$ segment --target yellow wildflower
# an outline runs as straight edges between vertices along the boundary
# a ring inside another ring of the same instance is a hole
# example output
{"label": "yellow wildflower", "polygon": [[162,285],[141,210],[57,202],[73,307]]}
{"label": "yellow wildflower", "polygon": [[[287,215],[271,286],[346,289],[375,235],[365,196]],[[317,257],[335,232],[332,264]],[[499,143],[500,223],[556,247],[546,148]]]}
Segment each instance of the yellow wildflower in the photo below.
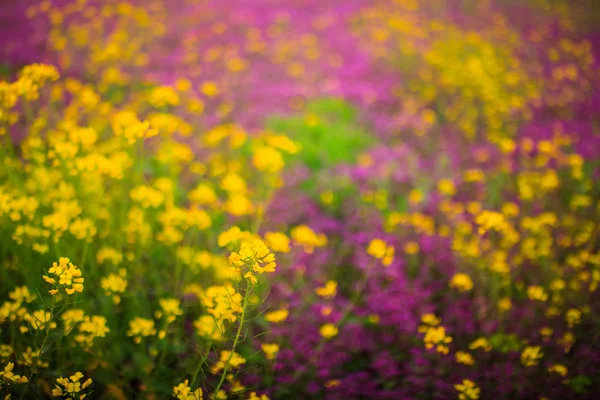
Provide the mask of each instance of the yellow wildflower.
{"label": "yellow wildflower", "polygon": [[277,323],[282,322],[286,320],[290,312],[286,309],[280,309],[275,311],[267,312],[265,315],[265,320],[272,323]]}
{"label": "yellow wildflower", "polygon": [[330,323],[325,323],[327,324],[322,325],[319,331],[320,335],[327,340],[328,340],[338,335],[338,328],[334,325]]}
{"label": "yellow wildflower", "polygon": [[279,351],[279,346],[276,344],[263,344],[262,343],[261,348],[265,354],[267,360],[273,360],[276,356]]}
{"label": "yellow wildflower", "polygon": [[459,397],[458,395],[459,400],[475,400],[479,398],[480,394],[480,390],[473,381],[466,379],[460,384],[454,385],[455,389],[459,392]]}
{"label": "yellow wildflower", "polygon": [[465,292],[470,291],[473,287],[473,283],[469,275],[463,273],[459,273],[454,275],[450,281],[449,286],[461,292]]}
{"label": "yellow wildflower", "polygon": [[537,365],[539,361],[543,356],[543,354],[539,346],[528,346],[522,351],[521,356],[521,361],[523,365],[528,366],[533,366]]}
{"label": "yellow wildflower", "polygon": [[326,286],[316,288],[315,291],[316,294],[321,297],[332,297],[336,295],[337,289],[337,283],[334,281],[327,281],[325,285]]}

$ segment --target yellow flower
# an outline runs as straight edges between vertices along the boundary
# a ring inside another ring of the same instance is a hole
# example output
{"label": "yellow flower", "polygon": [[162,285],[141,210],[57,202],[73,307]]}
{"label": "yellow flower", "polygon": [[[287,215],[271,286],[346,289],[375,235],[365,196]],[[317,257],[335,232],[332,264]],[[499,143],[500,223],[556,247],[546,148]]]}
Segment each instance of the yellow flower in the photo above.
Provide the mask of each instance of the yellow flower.
{"label": "yellow flower", "polygon": [[532,300],[545,301],[548,299],[548,295],[545,291],[543,287],[533,285],[528,287],[527,292],[528,297]]}
{"label": "yellow flower", "polygon": [[134,337],[135,343],[140,344],[143,337],[154,336],[157,332],[155,328],[155,324],[153,320],[137,317],[129,322],[129,329],[126,336]]}
{"label": "yellow flower", "polygon": [[272,251],[285,253],[290,251],[290,239],[284,233],[276,232],[266,232],[264,236],[267,246],[272,249]]}
{"label": "yellow flower", "polygon": [[474,350],[481,348],[482,349],[487,352],[491,351],[492,347],[488,340],[484,337],[480,337],[474,341],[469,345],[469,349]]}
{"label": "yellow flower", "polygon": [[201,295],[201,301],[208,313],[210,315],[220,322],[226,320],[233,322],[237,321],[237,316],[242,310],[242,295],[236,291],[234,287],[230,285],[220,286],[222,285],[215,285],[207,288]]}
{"label": "yellow flower", "polygon": [[452,337],[446,335],[445,328],[442,326],[438,326],[436,327],[429,327],[425,332],[424,340],[425,348],[429,350],[435,348],[437,352],[444,354],[448,354],[449,349],[446,345],[452,342]]}
{"label": "yellow flower", "polygon": [[201,86],[200,91],[208,97],[212,97],[216,96],[219,92],[218,86],[213,82],[211,81],[205,81]]}
{"label": "yellow flower", "polygon": [[567,375],[568,371],[567,367],[561,364],[556,364],[554,365],[553,365],[549,368],[548,369],[549,372],[553,372],[556,373],[562,377],[564,377]]}
{"label": "yellow flower", "polygon": [[275,271],[276,264],[274,255],[260,239],[250,239],[242,242],[239,252],[232,252],[229,258],[230,263],[241,272],[241,269],[245,267],[249,268],[249,270],[244,276],[245,278],[250,280],[252,283],[256,283],[256,279],[253,274],[271,273]]}
{"label": "yellow flower", "polygon": [[179,400],[203,400],[203,394],[202,389],[198,388],[193,391],[189,385],[189,381],[185,379],[185,381],[179,384],[173,388],[173,397]]}
{"label": "yellow flower", "polygon": [[202,315],[194,322],[194,326],[198,335],[198,336],[218,341],[224,338],[223,334],[225,327],[222,321],[218,321],[210,315]]}
{"label": "yellow flower", "polygon": [[113,295],[113,300],[115,304],[120,304],[120,294],[124,293],[127,289],[128,283],[126,279],[126,270],[121,268],[119,274],[111,273],[106,277],[101,279],[101,287],[104,291],[107,296]]}
{"label": "yellow flower", "polygon": [[338,328],[334,325],[330,323],[325,323],[327,324],[322,325],[319,331],[320,335],[327,340],[328,340],[338,335]]}
{"label": "yellow flower", "polygon": [[404,246],[404,252],[407,254],[413,255],[418,253],[420,248],[418,243],[413,241],[408,241]]}
{"label": "yellow flower", "polygon": [[291,236],[294,241],[304,247],[304,251],[309,254],[313,252],[315,247],[321,247],[327,245],[327,239],[325,235],[321,234],[316,234],[309,226],[305,225],[300,225],[295,227],[291,231]]}
{"label": "yellow flower", "polygon": [[378,259],[382,260],[383,265],[387,267],[392,263],[395,254],[395,250],[393,246],[389,245],[385,241],[381,239],[375,238],[370,241],[367,249],[367,253],[372,256]]}
{"label": "yellow flower", "polygon": [[148,100],[154,107],[162,107],[168,105],[175,106],[179,104],[179,96],[175,90],[175,89],[169,86],[158,86],[151,91],[149,95]]}
{"label": "yellow flower", "polygon": [[458,273],[453,276],[449,284],[450,287],[455,289],[461,292],[465,292],[470,291],[473,287],[473,283],[469,275],[462,273]]}
{"label": "yellow flower", "polygon": [[65,397],[69,399],[77,399],[82,400],[88,395],[80,392],[90,386],[92,382],[91,377],[81,384],[80,380],[85,376],[80,372],[76,372],[76,373],[68,378],[69,379],[61,377],[57,379],[57,383],[52,391],[52,395],[55,397]]}
{"label": "yellow flower", "polygon": [[277,323],[282,322],[286,320],[290,312],[286,309],[280,309],[275,311],[267,312],[265,315],[265,320],[272,323]]}
{"label": "yellow flower", "polygon": [[451,179],[442,179],[438,181],[437,186],[439,191],[443,194],[448,196],[452,196],[456,193],[456,189]]}
{"label": "yellow flower", "polygon": [[509,311],[512,307],[512,302],[510,298],[506,297],[503,298],[498,301],[498,307],[500,311],[504,312]]}
{"label": "yellow flower", "polygon": [[269,400],[269,397],[263,394],[263,395],[258,396],[256,393],[257,392],[251,392],[247,400]]}
{"label": "yellow flower", "polygon": [[543,354],[539,346],[528,346],[522,351],[521,356],[521,361],[523,365],[528,366],[533,366],[538,365],[539,359],[543,358]]}
{"label": "yellow flower", "polygon": [[251,236],[250,232],[242,231],[239,227],[235,226],[226,231],[221,233],[218,237],[218,247],[225,247],[240,240],[250,238]]}
{"label": "yellow flower", "polygon": [[211,373],[215,374],[222,370],[227,363],[231,369],[235,369],[246,363],[246,359],[237,353],[226,350],[222,350],[220,354],[220,358],[215,365],[211,369]]}
{"label": "yellow flower", "polygon": [[14,384],[20,384],[27,383],[28,381],[27,377],[23,375],[24,376],[18,375],[13,373],[14,363],[8,362],[3,371],[0,371],[0,384],[5,383],[9,385]]}
{"label": "yellow flower", "polygon": [[159,302],[163,312],[167,317],[167,322],[170,323],[175,321],[176,317],[183,315],[183,310],[180,308],[181,302],[179,299],[171,298],[166,298],[164,299],[160,299]]}
{"label": "yellow flower", "polygon": [[271,173],[275,173],[280,171],[284,166],[284,161],[282,156],[280,152],[271,147],[263,146],[255,149],[253,153],[253,164],[259,171],[263,171]]}
{"label": "yellow flower", "polygon": [[414,205],[421,203],[423,199],[423,194],[421,190],[417,189],[414,189],[410,191],[409,196],[409,202]]}
{"label": "yellow flower", "polygon": [[453,385],[459,393],[458,399],[462,400],[475,400],[479,398],[480,394],[480,390],[473,381],[466,379],[460,384]]}
{"label": "yellow flower", "polygon": [[565,317],[568,324],[569,328],[571,328],[575,325],[579,324],[581,319],[582,313],[581,311],[577,309],[572,308],[567,311],[566,316],[567,317]]}
{"label": "yellow flower", "polygon": [[320,287],[315,289],[315,293],[320,296],[323,297],[332,297],[336,295],[337,289],[337,283],[334,281],[327,281],[324,287]]}
{"label": "yellow flower", "polygon": [[70,295],[76,292],[82,292],[84,279],[81,276],[81,272],[78,267],[72,264],[68,258],[61,257],[58,263],[54,262],[52,267],[47,271],[55,277],[53,278],[44,275],[43,278],[46,282],[52,284],[53,288],[50,292],[54,294],[58,293],[58,288],[64,288],[65,292]]}
{"label": "yellow flower", "polygon": [[455,355],[456,362],[460,364],[469,365],[469,366],[474,364],[475,362],[474,358],[473,357],[470,353],[459,351],[457,351]]}
{"label": "yellow flower", "polygon": [[276,356],[279,351],[279,346],[276,344],[263,344],[262,343],[261,348],[265,354],[266,358],[269,360],[273,360]]}
{"label": "yellow flower", "polygon": [[87,349],[91,348],[94,343],[95,338],[101,338],[106,337],[106,334],[111,331],[106,325],[107,321],[105,317],[101,316],[85,316],[79,327],[79,332],[75,337],[75,341]]}

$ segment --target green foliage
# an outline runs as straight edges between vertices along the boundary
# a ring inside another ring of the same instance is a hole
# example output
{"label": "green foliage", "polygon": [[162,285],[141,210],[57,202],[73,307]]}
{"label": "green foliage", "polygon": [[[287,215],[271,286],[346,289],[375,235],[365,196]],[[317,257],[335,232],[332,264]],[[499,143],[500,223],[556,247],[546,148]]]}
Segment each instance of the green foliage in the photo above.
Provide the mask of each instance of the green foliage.
{"label": "green foliage", "polygon": [[588,377],[584,375],[579,375],[570,380],[569,384],[574,391],[578,394],[583,394],[587,392],[587,387],[592,383],[589,377]]}
{"label": "green foliage", "polygon": [[324,98],[310,102],[307,106],[305,115],[277,116],[270,119],[267,123],[268,127],[274,131],[283,132],[293,140],[300,144],[302,150],[300,156],[302,162],[312,170],[316,171],[330,168],[341,163],[352,163],[356,161],[358,155],[373,143],[373,136],[359,123],[357,112],[354,107],[344,100],[332,98]]}
{"label": "green foliage", "polygon": [[514,334],[498,332],[490,337],[490,343],[494,349],[500,350],[504,353],[513,352],[519,351],[523,346],[523,342]]}

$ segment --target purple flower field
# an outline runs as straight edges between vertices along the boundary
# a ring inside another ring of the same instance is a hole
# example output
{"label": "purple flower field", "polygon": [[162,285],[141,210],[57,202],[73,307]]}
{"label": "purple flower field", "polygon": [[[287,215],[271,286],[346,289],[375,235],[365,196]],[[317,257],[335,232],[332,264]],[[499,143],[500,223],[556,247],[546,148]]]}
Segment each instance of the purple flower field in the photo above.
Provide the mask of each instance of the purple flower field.
{"label": "purple flower field", "polygon": [[7,399],[320,399],[596,399],[600,390],[600,72],[600,6],[581,0],[372,0],[179,0],[22,0],[0,3],[0,370],[0,398]]}

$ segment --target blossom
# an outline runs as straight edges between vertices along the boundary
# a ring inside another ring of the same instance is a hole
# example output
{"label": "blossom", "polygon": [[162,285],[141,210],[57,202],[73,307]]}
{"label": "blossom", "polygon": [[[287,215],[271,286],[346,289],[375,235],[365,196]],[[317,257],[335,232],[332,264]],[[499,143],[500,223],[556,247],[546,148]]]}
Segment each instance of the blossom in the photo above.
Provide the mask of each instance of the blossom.
{"label": "blossom", "polygon": [[49,275],[54,275],[54,277],[50,277],[44,274],[43,279],[49,284],[53,285],[53,289],[49,291],[53,295],[57,293],[60,288],[64,288],[65,292],[70,295],[76,292],[83,292],[83,286],[84,278],[81,277],[82,274],[78,267],[70,262],[69,258],[61,257],[58,263],[54,262],[52,267],[48,271]]}
{"label": "blossom", "polygon": [[81,372],[77,372],[68,378],[61,377],[57,378],[57,383],[51,392],[54,397],[65,397],[71,399],[77,399],[82,400],[88,395],[80,392],[92,384],[92,379],[90,378],[83,382],[84,383],[80,382],[84,376]]}
{"label": "blossom", "polygon": [[565,377],[566,376],[568,372],[568,368],[561,364],[555,364],[548,368],[549,373],[550,372],[553,372],[561,376],[561,377]]}
{"label": "blossom", "polygon": [[491,351],[492,347],[488,340],[484,337],[480,337],[474,341],[469,345],[469,349],[473,350],[480,349],[480,348],[487,352]]}
{"label": "blossom", "polygon": [[232,252],[229,258],[230,263],[240,270],[245,267],[249,268],[244,276],[254,284],[256,283],[255,274],[271,273],[275,271],[276,264],[274,255],[261,240],[257,239],[247,240],[242,242],[239,252]]}
{"label": "blossom", "polygon": [[134,337],[134,341],[138,344],[141,343],[142,338],[156,335],[157,331],[156,332],[155,324],[153,320],[147,319],[140,317],[136,317],[129,322],[129,329],[127,332],[127,336]]}
{"label": "blossom", "polygon": [[315,247],[321,247],[327,245],[327,237],[322,234],[316,234],[309,226],[305,225],[301,225],[294,227],[291,231],[291,236],[294,241],[304,247],[304,251],[308,253],[312,253]]}
{"label": "blossom", "polygon": [[194,390],[189,386],[189,382],[190,381],[186,380],[173,388],[173,397],[179,400],[199,400],[203,399],[203,394],[202,389],[198,388]]}
{"label": "blossom", "polygon": [[476,362],[475,361],[473,357],[470,353],[459,351],[457,351],[455,355],[456,362],[460,364],[468,365],[472,365]]}
{"label": "blossom", "polygon": [[395,252],[394,247],[388,244],[382,239],[375,238],[370,241],[367,248],[367,253],[378,259],[382,260],[383,265],[387,267],[391,264],[394,258]]}
{"label": "blossom", "polygon": [[469,275],[463,273],[459,273],[454,275],[450,281],[449,286],[456,289],[460,292],[465,292],[470,291],[473,287],[473,283]]}
{"label": "blossom", "polygon": [[480,394],[480,390],[473,381],[466,379],[460,384],[454,384],[455,389],[459,392],[458,398],[461,400],[475,400],[479,398]]}
{"label": "blossom", "polygon": [[27,377],[23,375],[18,375],[13,373],[14,363],[8,362],[3,371],[0,371],[0,383],[16,384],[20,384],[27,383],[28,381]]}
{"label": "blossom", "polygon": [[211,373],[215,374],[222,370],[227,363],[231,369],[235,369],[246,363],[246,359],[237,353],[226,350],[221,350],[220,357],[216,364],[211,368]]}
{"label": "blossom", "polygon": [[325,285],[326,286],[316,288],[315,291],[316,294],[321,297],[332,297],[336,295],[337,291],[337,282],[333,281],[327,281]]}
{"label": "blossom", "polygon": [[271,173],[276,173],[280,171],[284,166],[283,158],[280,152],[271,147],[266,146],[262,146],[254,149],[253,160],[253,164],[259,171],[263,171]]}
{"label": "blossom", "polygon": [[541,352],[541,348],[538,346],[528,346],[522,351],[521,356],[521,361],[523,365],[528,366],[534,366],[538,364],[539,360],[543,357],[543,353]]}
{"label": "blossom", "polygon": [[445,327],[441,326],[436,327],[431,327],[425,331],[424,341],[426,349],[431,349],[435,348],[438,353],[447,354],[449,351],[447,344],[452,343],[452,337],[446,335]]}
{"label": "blossom", "polygon": [[338,335],[338,328],[334,325],[330,323],[325,323],[327,324],[322,325],[319,330],[320,335],[327,340],[328,340]]}
{"label": "blossom", "polygon": [[265,320],[272,323],[277,323],[282,322],[286,320],[290,312],[286,309],[280,309],[278,310],[270,311],[265,314]]}
{"label": "blossom", "polygon": [[547,300],[548,296],[543,287],[533,285],[528,287],[527,292],[528,297],[532,300],[545,301]]}
{"label": "blossom", "polygon": [[279,346],[276,344],[262,344],[261,347],[267,359],[270,360],[274,359],[276,355],[279,351]]}
{"label": "blossom", "polygon": [[272,251],[277,252],[281,252],[286,253],[290,251],[290,239],[284,233],[278,232],[266,232],[264,236],[265,241],[267,245]]}

